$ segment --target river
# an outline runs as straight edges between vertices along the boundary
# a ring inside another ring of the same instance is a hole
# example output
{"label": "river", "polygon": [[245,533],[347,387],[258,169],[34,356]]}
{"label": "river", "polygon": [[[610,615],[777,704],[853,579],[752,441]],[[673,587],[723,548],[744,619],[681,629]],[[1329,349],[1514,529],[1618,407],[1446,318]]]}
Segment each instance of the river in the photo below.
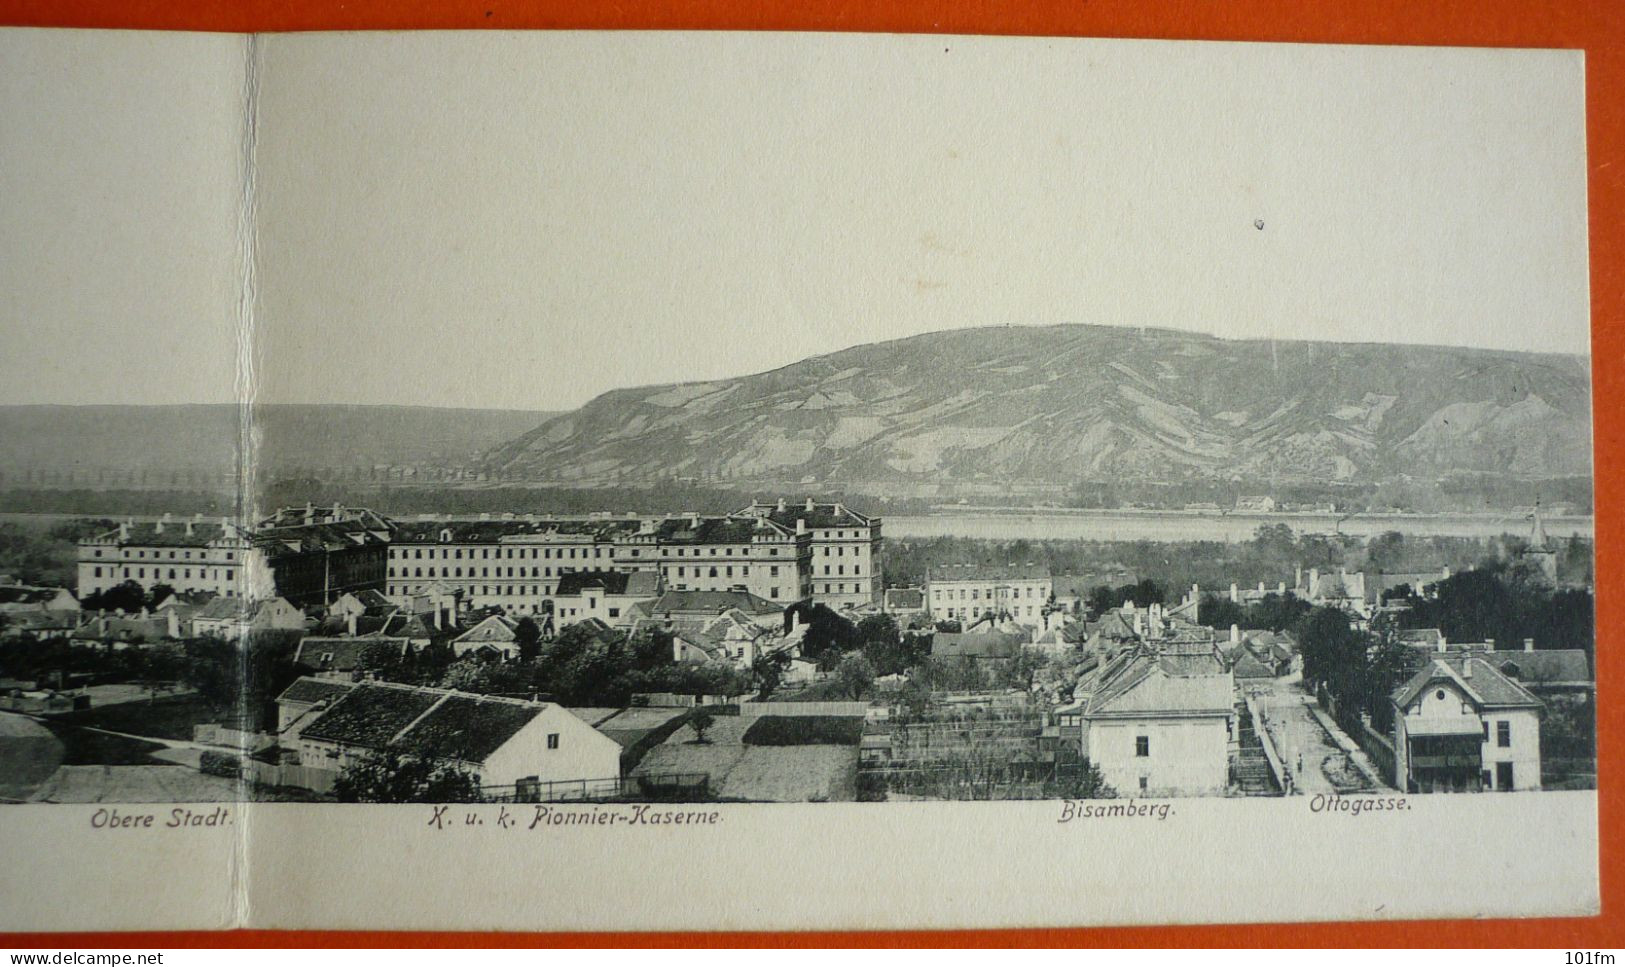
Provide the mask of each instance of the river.
{"label": "river", "polygon": [[[883,519],[883,533],[890,538],[924,538],[948,536],[1006,540],[1070,539],[1104,541],[1247,541],[1262,524],[1285,524],[1298,534],[1343,534],[1366,538],[1390,531],[1418,537],[1437,536],[1484,538],[1507,534],[1527,535],[1532,524],[1521,514],[1358,515],[1209,513],[1170,511],[1040,511],[969,510],[920,516],[888,516]],[[1548,535],[1556,540],[1578,535],[1591,539],[1594,532],[1593,517],[1543,517]]]}

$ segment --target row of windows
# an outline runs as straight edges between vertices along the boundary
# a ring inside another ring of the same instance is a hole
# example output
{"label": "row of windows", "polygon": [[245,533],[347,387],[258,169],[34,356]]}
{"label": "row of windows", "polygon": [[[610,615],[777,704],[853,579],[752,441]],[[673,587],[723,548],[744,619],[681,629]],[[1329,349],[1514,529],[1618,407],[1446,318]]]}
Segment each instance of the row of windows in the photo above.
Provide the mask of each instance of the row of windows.
{"label": "row of windows", "polygon": [[[187,550],[179,552],[171,549],[168,553],[168,560],[192,560],[192,550]],[[147,551],[143,549],[138,549],[133,553],[135,558],[143,559],[147,558]],[[151,556],[155,560],[163,560],[163,552],[154,549]],[[234,551],[226,551],[224,557],[226,561],[234,561]],[[98,548],[93,551],[93,557],[99,558],[103,556],[102,549]],[[207,560],[207,552],[198,550],[199,560]]]}
{"label": "row of windows", "polygon": [[[826,546],[821,548],[822,556],[826,557],[831,556],[841,557],[845,555],[848,548],[840,546],[832,548]],[[853,556],[861,556],[868,552],[868,547],[864,545],[860,545],[850,548]]]}
{"label": "row of windows", "polygon": [[[989,600],[1000,598],[1013,600],[1024,598],[1031,599],[1048,598],[1043,589],[1037,587],[987,589],[985,597]],[[955,590],[934,588],[932,592],[932,601],[955,600]],[[971,588],[969,592],[969,600],[980,600],[983,595],[981,588]],[[957,600],[967,600],[967,589],[958,589]]]}
{"label": "row of windows", "polygon": [[[855,576],[861,576],[861,565],[852,565],[852,574]],[[835,565],[837,575],[845,575],[845,565]],[[831,574],[831,566],[826,564],[823,571],[824,575],[827,576]]]}
{"label": "row of windows", "polygon": [[[605,555],[606,547],[514,548],[468,547],[466,559],[560,559],[602,559],[613,554]],[[391,547],[390,554],[391,559],[434,560],[464,560],[464,547],[451,548]],[[639,556],[638,551],[632,550],[631,557]]]}
{"label": "row of windows", "polygon": [[1034,606],[1028,606],[1024,607],[997,608],[990,606],[985,609],[979,606],[964,608],[946,608],[942,613],[945,617],[952,618],[978,617],[985,613],[991,615],[1006,612],[1015,618],[1026,617],[1031,618],[1040,616],[1036,613]]}
{"label": "row of windows", "polygon": [[[122,569],[122,575],[118,575],[119,568],[108,567],[106,576],[110,578],[117,576],[127,579],[147,579],[147,569],[143,567]],[[198,580],[232,580],[232,572],[226,569],[219,575],[209,569],[198,569]],[[179,579],[188,580],[192,579],[192,568],[168,568],[167,579]],[[155,566],[152,570],[152,578],[156,580],[165,578],[164,569]],[[93,577],[103,578],[104,567],[96,566],[93,570]]]}

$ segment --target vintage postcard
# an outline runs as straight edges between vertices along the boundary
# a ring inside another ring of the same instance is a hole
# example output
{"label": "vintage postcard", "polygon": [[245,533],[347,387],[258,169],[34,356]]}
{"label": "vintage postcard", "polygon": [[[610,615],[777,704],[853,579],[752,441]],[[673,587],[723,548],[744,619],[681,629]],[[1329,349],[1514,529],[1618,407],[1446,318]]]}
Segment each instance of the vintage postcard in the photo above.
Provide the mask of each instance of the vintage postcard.
{"label": "vintage postcard", "polygon": [[875,929],[1592,915],[1598,902],[1593,486],[1583,55],[1579,52],[884,35],[504,32],[244,36],[17,30],[0,33],[0,845],[32,887],[0,897],[4,929],[213,927],[569,929]]}

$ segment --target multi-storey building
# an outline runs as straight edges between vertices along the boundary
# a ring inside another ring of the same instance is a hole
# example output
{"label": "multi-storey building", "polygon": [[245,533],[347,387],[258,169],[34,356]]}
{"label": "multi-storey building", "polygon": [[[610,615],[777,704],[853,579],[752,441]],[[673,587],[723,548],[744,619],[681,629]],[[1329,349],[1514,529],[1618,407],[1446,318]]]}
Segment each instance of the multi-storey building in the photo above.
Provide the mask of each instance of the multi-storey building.
{"label": "multi-storey building", "polygon": [[577,572],[659,570],[656,548],[622,543],[622,539],[639,532],[644,523],[634,518],[565,520],[527,518],[495,521],[418,520],[399,524],[389,548],[385,594],[401,602],[423,589],[437,585],[452,591],[461,591],[464,605],[473,608],[499,606],[511,614],[543,614],[551,611],[551,599],[563,575]]}
{"label": "multi-storey building", "polygon": [[810,594],[814,600],[836,608],[852,605],[879,603],[883,587],[881,519],[859,513],[841,502],[819,502],[811,498],[797,504],[781,499],[773,503],[756,502],[732,516],[766,519],[792,531],[802,523],[810,533],[811,551]]}
{"label": "multi-storey building", "polygon": [[[332,508],[282,509],[261,522],[250,536],[254,562],[263,565],[270,575],[271,592],[298,607],[329,604],[348,593],[385,588],[387,553],[394,524],[389,519],[364,508],[347,508],[335,503]],[[255,597],[266,596],[256,588]]]}
{"label": "multi-storey building", "polygon": [[182,593],[207,592],[226,598],[260,599],[279,596],[299,607],[330,602],[346,592],[383,587],[391,521],[370,511],[336,506],[319,510],[311,507],[278,511],[250,533],[229,520],[177,519],[167,515],[154,522],[127,521],[112,530],[80,541],[78,573],[81,598],[131,580],[147,589],[163,583]]}
{"label": "multi-storey building", "polygon": [[1052,579],[1047,567],[1030,563],[997,565],[983,564],[952,565],[930,571],[926,583],[926,604],[933,619],[972,620],[988,615],[998,619],[1008,618],[1027,625],[1043,621],[1043,610],[1052,595]]}
{"label": "multi-storey building", "polygon": [[812,544],[810,532],[802,521],[787,527],[768,517],[704,517],[693,515],[657,520],[626,541],[634,547],[648,547],[657,554],[664,586],[679,591],[716,591],[743,590],[785,607],[811,595]]}
{"label": "multi-storey building", "polygon": [[1516,791],[1541,788],[1540,719],[1545,706],[1538,698],[1495,666],[1494,652],[1436,652],[1414,676],[1391,694],[1394,719],[1395,785],[1407,792]]}
{"label": "multi-storey building", "polygon": [[500,606],[511,614],[552,614],[563,576],[588,572],[649,573],[657,580],[651,598],[663,590],[745,590],[783,606],[805,599],[811,592],[811,538],[806,527],[787,526],[766,517],[680,515],[661,518],[525,519],[468,521],[422,520],[399,524],[390,547],[386,594],[403,601],[431,585],[459,592],[466,607]]}
{"label": "multi-storey building", "polygon": [[109,531],[80,540],[78,554],[78,593],[81,599],[131,580],[149,591],[154,585],[167,584],[179,592],[207,592],[233,598],[250,596],[247,563],[252,544],[237,525],[223,518],[206,522],[201,516],[177,520],[166,514],[159,521],[139,523],[128,521]]}

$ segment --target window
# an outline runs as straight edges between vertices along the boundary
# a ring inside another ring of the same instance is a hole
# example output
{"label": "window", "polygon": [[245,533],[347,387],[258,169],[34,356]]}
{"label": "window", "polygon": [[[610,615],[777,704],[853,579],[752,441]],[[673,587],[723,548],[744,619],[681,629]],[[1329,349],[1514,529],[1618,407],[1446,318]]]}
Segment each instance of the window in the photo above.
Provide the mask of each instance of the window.
{"label": "window", "polygon": [[1511,730],[1509,721],[1498,721],[1496,725],[1498,747],[1507,748],[1511,747]]}
{"label": "window", "polygon": [[1139,779],[1139,788],[1140,792],[1144,793],[1148,791],[1148,777],[1142,776]]}
{"label": "window", "polygon": [[559,733],[549,733],[547,737],[547,748],[551,750],[559,749],[560,737]]}
{"label": "window", "polygon": [[1436,690],[1435,697],[1436,699],[1442,701],[1446,698],[1446,692],[1442,689]]}
{"label": "window", "polygon": [[1490,732],[1489,723],[1486,721],[1482,723],[1483,727],[1483,741],[1487,743],[1490,739]]}
{"label": "window", "polygon": [[1149,736],[1136,736],[1135,742],[1136,744],[1136,757],[1149,757]]}

